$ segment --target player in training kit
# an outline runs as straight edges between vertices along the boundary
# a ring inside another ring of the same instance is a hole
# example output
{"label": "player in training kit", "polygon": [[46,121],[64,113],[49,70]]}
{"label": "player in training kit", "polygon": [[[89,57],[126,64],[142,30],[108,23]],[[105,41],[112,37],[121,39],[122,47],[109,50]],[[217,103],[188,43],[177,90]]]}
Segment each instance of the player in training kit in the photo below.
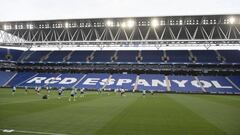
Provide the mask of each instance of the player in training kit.
{"label": "player in training kit", "polygon": [[121,96],[125,96],[125,90],[124,89],[120,89],[121,93]]}
{"label": "player in training kit", "polygon": [[59,89],[58,90],[58,99],[61,99],[61,97],[63,93],[63,89],[61,88]]}
{"label": "player in training kit", "polygon": [[37,90],[37,94],[40,95],[41,87],[38,87]]}
{"label": "player in training kit", "polygon": [[69,100],[70,102],[73,97],[73,101],[76,101],[75,97],[76,95],[76,91],[74,90],[72,90],[70,94],[70,96]]}
{"label": "player in training kit", "polygon": [[50,88],[48,86],[46,88],[48,96],[50,93]]}
{"label": "player in training kit", "polygon": [[80,97],[84,97],[84,90],[86,89],[82,88],[80,91]]}
{"label": "player in training kit", "polygon": [[16,91],[16,87],[14,86],[12,89],[12,95],[14,95]]}
{"label": "player in training kit", "polygon": [[102,88],[98,89],[98,93],[96,94],[101,94],[102,93],[102,89],[100,89]]}
{"label": "player in training kit", "polygon": [[25,91],[26,95],[28,92],[28,88],[29,87],[25,86]]}
{"label": "player in training kit", "polygon": [[115,90],[114,88],[114,92],[116,95],[118,91],[119,91],[117,87]]}
{"label": "player in training kit", "polygon": [[154,95],[154,90],[150,90],[151,95]]}
{"label": "player in training kit", "polygon": [[143,90],[142,93],[142,94],[145,98],[146,92],[146,90]]}

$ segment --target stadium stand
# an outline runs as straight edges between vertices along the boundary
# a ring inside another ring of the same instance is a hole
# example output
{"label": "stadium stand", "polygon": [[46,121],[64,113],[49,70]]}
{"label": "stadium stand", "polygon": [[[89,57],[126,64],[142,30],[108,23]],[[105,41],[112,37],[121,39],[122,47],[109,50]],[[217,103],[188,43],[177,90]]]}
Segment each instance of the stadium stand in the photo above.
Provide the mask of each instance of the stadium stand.
{"label": "stadium stand", "polygon": [[109,62],[114,61],[112,59],[114,55],[115,51],[97,51],[94,53],[93,60],[92,58],[91,62]]}
{"label": "stadium stand", "polygon": [[0,60],[6,60],[7,50],[8,49],[5,49],[1,48],[0,51]]}
{"label": "stadium stand", "polygon": [[145,63],[155,63],[164,62],[162,58],[163,58],[163,51],[159,51],[155,50],[156,51],[152,50],[154,51],[142,51],[141,55],[142,57],[142,62]]}
{"label": "stadium stand", "polygon": [[[198,83],[199,82],[195,77],[191,76],[168,76],[169,81],[170,79],[170,84],[169,86],[171,91],[179,92],[192,93],[201,93],[203,92],[202,88],[197,85],[197,84],[195,86],[195,82]],[[180,80],[182,81],[179,81]],[[197,86],[199,87],[196,87]]]}
{"label": "stadium stand", "polygon": [[218,57],[215,51],[213,50],[193,50],[191,51],[193,55],[196,59],[196,63],[220,63],[222,62],[218,60]]}
{"label": "stadium stand", "polygon": [[50,52],[48,51],[37,51],[33,52],[27,53],[28,55],[25,56],[24,61],[29,62],[40,62],[44,59],[44,55],[45,56]]}
{"label": "stadium stand", "polygon": [[123,62],[128,63],[135,63],[138,61],[136,59],[138,55],[138,51],[118,51],[117,55],[117,59],[116,62],[122,62],[125,63]]}
{"label": "stadium stand", "polygon": [[63,62],[65,57],[71,52],[68,51],[55,51],[50,54],[49,55],[44,61],[51,62]]}
{"label": "stadium stand", "polygon": [[[232,64],[240,63],[240,50],[189,50],[191,51],[183,50],[173,50],[163,51],[159,50],[143,51],[25,51],[25,52],[17,50],[9,49],[0,49],[0,60],[4,61],[9,60],[17,62],[33,62],[37,63],[54,62],[65,63],[63,62],[84,63],[88,62],[93,63],[116,63],[114,62],[121,63],[144,63],[148,64],[155,63],[162,63],[175,64],[173,63],[182,64],[188,63],[213,64],[219,64],[221,63]],[[6,57],[9,56],[9,59]]]}
{"label": "stadium stand", "polygon": [[[137,75],[133,74],[113,74],[107,82],[107,84],[105,88],[108,89],[119,89],[132,90],[134,89],[134,85],[131,84],[133,84],[137,81],[136,80]],[[120,79],[122,79],[122,81],[118,81]],[[116,83],[117,80],[118,82]],[[111,84],[113,85],[108,85]]]}
{"label": "stadium stand", "polygon": [[0,86],[7,86],[7,84],[12,78],[13,80],[13,77],[18,73],[14,72],[6,72],[0,71],[0,77],[1,75],[0,80]]}
{"label": "stadium stand", "polygon": [[[137,82],[138,86],[137,84],[137,90],[141,90],[139,91],[146,90],[150,90],[166,92],[167,90],[167,86],[168,88],[166,81],[164,83],[165,77],[164,75],[153,74],[149,75],[151,74],[142,74],[139,76],[139,80]],[[156,81],[153,81],[154,80]]]}
{"label": "stadium stand", "polygon": [[37,73],[31,72],[20,72],[6,85],[11,86],[20,86],[23,82],[24,84],[24,80],[25,81],[32,78],[33,77],[37,75]]}
{"label": "stadium stand", "polygon": [[184,50],[175,51],[171,50],[167,51],[166,52],[167,58],[167,62],[170,63],[190,63],[189,56],[190,58],[188,51]]}
{"label": "stadium stand", "polygon": [[235,76],[226,77],[222,76],[189,76],[171,75],[167,76],[160,74],[139,74],[141,75],[133,74],[110,74],[102,73],[76,74],[62,73],[64,74],[54,73],[44,73],[22,72],[17,73],[15,72],[5,72],[1,71],[0,76],[2,76],[0,80],[0,86],[9,86],[11,87],[15,86],[22,87],[26,86],[31,87],[45,87],[47,86],[55,88],[63,87],[66,88],[84,88],[93,90],[104,89],[112,90],[117,89],[123,89],[131,91],[135,90],[142,91],[142,90],[164,92],[190,93],[202,93],[235,94],[240,94],[239,83],[239,77]]}
{"label": "stadium stand", "polygon": [[[4,22],[0,23],[0,29],[2,32],[0,38],[0,75],[0,86],[7,87],[22,87],[26,86],[31,87],[45,87],[47,86],[55,88],[63,87],[68,88],[84,88],[92,90],[101,89],[109,90],[118,89],[123,89],[131,91],[138,91],[149,90],[161,92],[188,93],[209,93],[232,94],[239,94],[240,88],[240,50],[222,50],[224,47],[239,46],[240,41],[239,24],[239,15],[199,15],[197,16],[165,16],[153,18],[149,17],[117,18],[113,18],[105,20],[106,18],[62,20],[50,20],[30,21]],[[197,47],[192,50],[176,49],[181,47]],[[128,22],[132,22],[132,27],[128,26]],[[213,46],[221,50],[214,50]],[[54,50],[45,50],[49,47]],[[20,50],[9,49],[13,47]],[[196,50],[205,48],[207,50]],[[27,51],[19,51],[25,49]]]}
{"label": "stadium stand", "polygon": [[18,61],[19,57],[22,55],[23,51],[11,49],[8,49],[0,48],[0,60],[5,61]]}
{"label": "stadium stand", "polygon": [[232,83],[228,81],[225,77],[215,76],[216,77],[210,76],[202,76],[198,77],[200,79],[198,80],[203,80],[206,82],[201,84],[203,84],[203,88],[208,92],[213,93],[238,93],[239,91],[236,87],[231,84]]}
{"label": "stadium stand", "polygon": [[225,63],[230,63],[228,64],[233,63],[240,63],[240,59],[238,58],[240,58],[240,54],[239,50],[220,50],[218,51],[225,60],[224,59]]}
{"label": "stadium stand", "polygon": [[73,52],[69,59],[66,61],[71,62],[84,62],[82,63],[87,62],[87,59],[91,57],[88,56],[91,56],[92,52],[93,51],[75,51],[77,52]]}

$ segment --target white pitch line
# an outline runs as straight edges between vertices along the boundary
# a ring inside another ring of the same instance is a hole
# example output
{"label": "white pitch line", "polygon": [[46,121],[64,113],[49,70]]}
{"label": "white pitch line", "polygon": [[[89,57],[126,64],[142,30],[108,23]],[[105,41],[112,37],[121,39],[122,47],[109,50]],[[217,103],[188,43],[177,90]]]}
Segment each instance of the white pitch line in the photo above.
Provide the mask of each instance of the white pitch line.
{"label": "white pitch line", "polygon": [[[20,133],[33,134],[48,135],[69,135],[69,134],[55,133],[45,132],[31,131],[20,130],[8,129],[0,129],[2,132],[11,133],[15,133],[13,132]],[[6,132],[6,131],[10,131],[11,132]]]}

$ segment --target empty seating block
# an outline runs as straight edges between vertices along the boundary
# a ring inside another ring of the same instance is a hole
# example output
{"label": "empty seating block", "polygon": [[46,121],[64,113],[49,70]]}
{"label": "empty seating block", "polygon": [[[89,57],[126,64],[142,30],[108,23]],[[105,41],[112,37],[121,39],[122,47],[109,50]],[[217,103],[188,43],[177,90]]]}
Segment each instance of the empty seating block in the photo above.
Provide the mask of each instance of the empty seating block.
{"label": "empty seating block", "polygon": [[0,86],[4,86],[15,74],[15,72],[6,72],[0,71]]}
{"label": "empty seating block", "polygon": [[138,51],[118,51],[117,58],[116,62],[129,62],[136,63],[137,61],[136,60],[137,54],[138,56]]}
{"label": "empty seating block", "polygon": [[92,51],[78,51],[74,52],[71,56],[71,58],[67,61],[70,62],[86,62],[87,57],[91,55]]}
{"label": "empty seating block", "polygon": [[193,57],[194,55],[197,59],[197,61],[195,62],[200,63],[220,63],[220,61],[218,60],[216,52],[213,50],[192,50]]}
{"label": "empty seating block", "polygon": [[116,51],[97,51],[94,53],[94,57],[92,61],[90,62],[111,62],[112,60],[111,59],[115,52]]}
{"label": "empty seating block", "polygon": [[46,56],[49,52],[50,51],[36,51],[32,53],[29,58],[24,61],[26,61],[31,62],[29,61],[34,62],[40,62],[42,58]]}
{"label": "empty seating block", "polygon": [[163,56],[163,51],[142,51],[142,54],[141,55],[143,59],[142,58],[142,62],[147,63],[148,62],[152,63],[156,63],[163,62],[162,58]]}
{"label": "empty seating block", "polygon": [[0,60],[7,60],[6,57],[7,53],[7,49],[1,48],[0,51]]}
{"label": "empty seating block", "polygon": [[53,52],[49,55],[49,56],[47,60],[44,61],[51,62],[63,62],[64,58],[71,52],[69,51],[55,51]]}
{"label": "empty seating block", "polygon": [[188,63],[190,62],[189,57],[189,52],[184,50],[177,50],[179,51],[173,50],[168,50],[170,51],[166,51],[167,57],[169,57],[169,60],[166,62],[173,63]]}
{"label": "empty seating block", "polygon": [[219,54],[225,58],[225,62],[228,63],[240,63],[240,51],[238,50],[220,50],[217,52],[221,53]]}

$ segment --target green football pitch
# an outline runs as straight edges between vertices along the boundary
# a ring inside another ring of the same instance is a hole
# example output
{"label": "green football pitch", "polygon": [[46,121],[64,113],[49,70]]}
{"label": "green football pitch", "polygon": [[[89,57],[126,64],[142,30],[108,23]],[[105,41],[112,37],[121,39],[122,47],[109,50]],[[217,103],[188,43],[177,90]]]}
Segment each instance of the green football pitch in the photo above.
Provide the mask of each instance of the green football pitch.
{"label": "green football pitch", "polygon": [[41,96],[47,92],[44,89],[41,93],[42,95],[36,95],[33,90],[27,94],[22,90],[18,89],[15,95],[11,95],[11,89],[0,89],[0,135],[21,135],[34,134],[51,135],[57,134],[78,135],[240,135],[240,96],[208,95],[173,94],[158,94],[152,95],[148,94],[144,97],[139,93],[126,93],[126,97],[121,97],[120,94],[110,93],[103,93],[99,95],[94,92],[87,92],[84,98],[77,97],[76,101],[68,102],[70,92],[66,91],[61,99],[58,99],[57,92],[53,90],[50,94],[49,99],[45,100],[41,99]]}

